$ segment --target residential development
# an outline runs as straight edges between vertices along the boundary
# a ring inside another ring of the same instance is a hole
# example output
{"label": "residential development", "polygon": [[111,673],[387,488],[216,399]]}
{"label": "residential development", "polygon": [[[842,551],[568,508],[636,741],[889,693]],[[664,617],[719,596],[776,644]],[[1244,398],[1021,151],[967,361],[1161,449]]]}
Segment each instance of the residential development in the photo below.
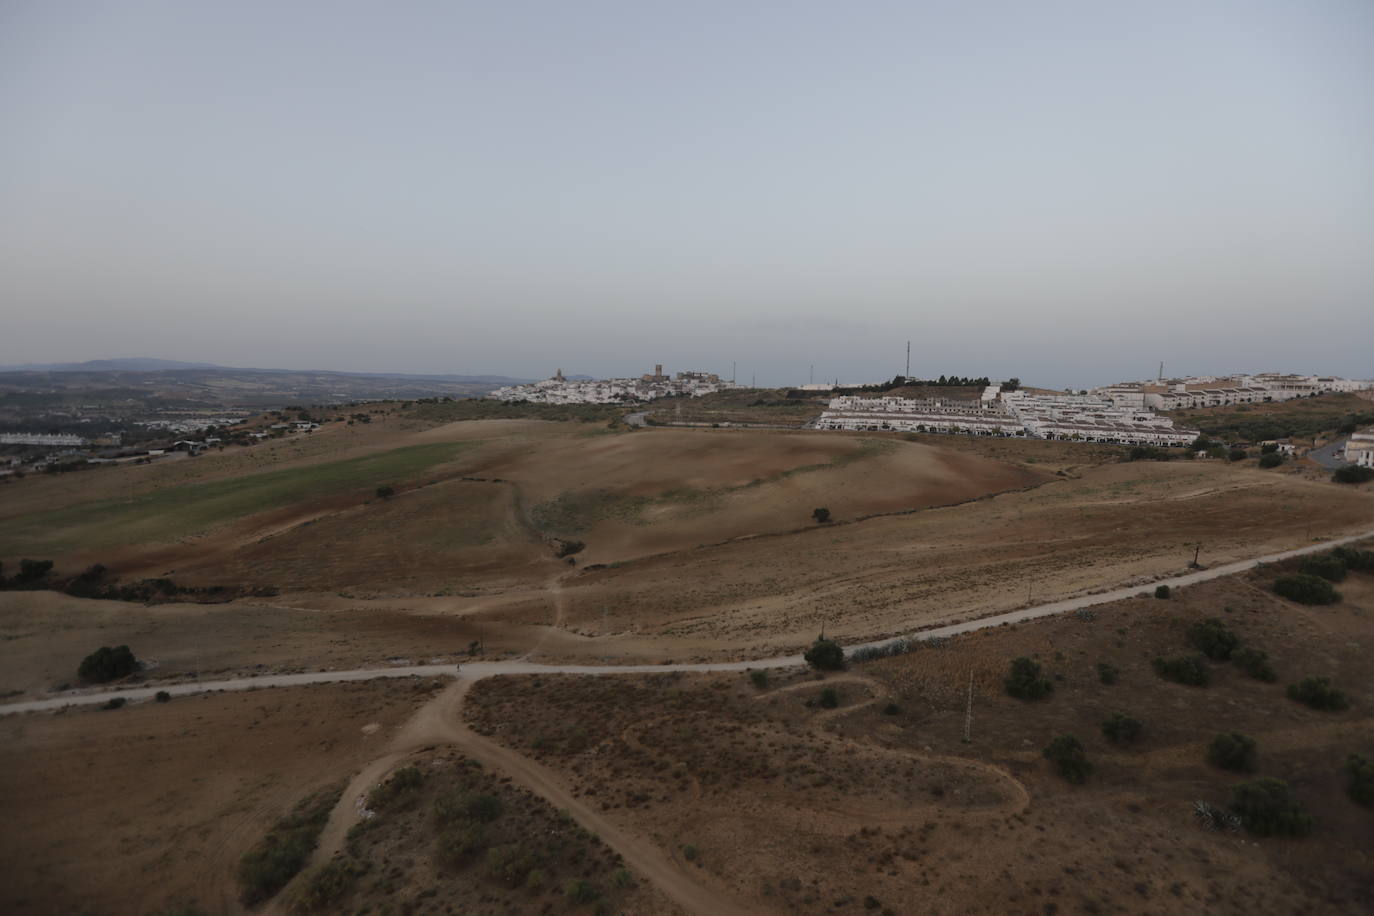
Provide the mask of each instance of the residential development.
{"label": "residential development", "polygon": [[665,397],[680,396],[697,397],[735,387],[734,382],[723,380],[716,374],[699,371],[682,371],[671,377],[664,374],[660,363],[651,374],[645,374],[637,378],[618,378],[599,380],[572,380],[565,378],[560,368],[551,378],[535,383],[500,388],[492,392],[490,397],[503,401],[558,404],[600,404],[645,402]]}

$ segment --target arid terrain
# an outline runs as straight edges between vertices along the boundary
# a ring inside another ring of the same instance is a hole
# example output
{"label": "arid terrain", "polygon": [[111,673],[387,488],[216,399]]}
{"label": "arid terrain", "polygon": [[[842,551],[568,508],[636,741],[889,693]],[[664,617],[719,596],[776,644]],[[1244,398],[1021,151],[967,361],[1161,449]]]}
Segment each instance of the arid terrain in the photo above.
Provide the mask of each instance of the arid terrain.
{"label": "arid terrain", "polygon": [[[274,688],[7,716],[1,768],[12,825],[0,857],[11,875],[0,909],[22,913],[447,912],[1365,912],[1372,904],[1374,817],[1345,797],[1339,772],[1347,753],[1372,755],[1371,574],[1351,572],[1337,604],[1307,608],[1271,594],[1284,564],[1034,622],[994,627],[820,677],[793,663],[750,677],[749,662],[797,654],[822,633],[850,646],[1131,585],[1145,593],[1198,562],[1208,568],[1374,530],[1374,491],[1299,461],[1263,470],[1252,460],[1123,461],[1123,450],[1077,443],[768,429],[627,427],[616,418],[454,420],[447,405],[369,405],[370,420],[173,462],[26,478],[0,485],[0,574],[14,577],[24,559],[55,562],[45,581],[0,592],[0,694],[15,704],[82,687],[76,665],[98,646],[130,645],[144,668],[114,686],[158,686],[285,674],[443,664],[444,676]],[[1207,765],[1206,742],[1231,729],[1257,739],[1261,774],[1286,779],[1316,824],[1309,838],[1258,840],[1198,826],[1193,803],[1225,804],[1233,775]],[[1272,657],[1280,679],[1264,684],[1218,662],[1209,688],[1162,681],[1151,660],[1188,651],[1187,626],[1213,616]],[[245,891],[240,858],[308,826],[314,851],[300,874],[260,902]],[[1040,749],[1066,731],[1079,736],[1096,770],[1082,787],[1056,776]],[[1319,713],[1284,697],[1284,686],[1310,674],[1333,678],[1352,700],[1346,711]],[[1014,657],[1038,660],[1055,683],[1050,698],[1029,703],[1004,695],[1001,683]],[[1115,710],[1142,720],[1143,738],[1126,748],[1105,741],[1099,726]],[[544,673],[488,677],[476,662],[548,665]],[[93,599],[71,584],[96,563],[89,582],[131,600]],[[559,673],[569,665],[600,665],[601,676]],[[135,900],[110,896],[121,882],[142,888]],[[661,666],[662,673],[608,673],[633,664]],[[1119,683],[1101,683],[1098,662],[1119,669]],[[756,418],[782,408],[723,405]],[[701,663],[738,663],[740,671],[706,672]],[[962,741],[971,684],[972,728]]]}

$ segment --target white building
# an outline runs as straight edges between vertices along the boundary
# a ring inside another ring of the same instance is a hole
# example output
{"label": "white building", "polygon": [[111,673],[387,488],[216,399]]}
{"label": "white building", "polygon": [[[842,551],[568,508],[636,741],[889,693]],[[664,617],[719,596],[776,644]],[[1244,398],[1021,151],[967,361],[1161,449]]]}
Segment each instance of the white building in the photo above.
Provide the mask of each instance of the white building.
{"label": "white building", "polygon": [[85,438],[72,434],[11,433],[0,433],[0,445],[34,445],[79,447],[88,443]]}
{"label": "white building", "polygon": [[1346,462],[1364,467],[1374,468],[1374,430],[1365,430],[1354,434],[1347,440],[1344,452],[1344,458]]}
{"label": "white building", "polygon": [[505,387],[492,392],[490,397],[499,400],[554,404],[602,404],[643,402],[670,396],[687,396],[696,397],[736,387],[732,382],[722,380],[715,374],[697,371],[682,371],[672,378],[663,374],[660,366],[656,366],[654,373],[635,378],[596,380],[567,380],[559,370],[552,378],[530,384]]}

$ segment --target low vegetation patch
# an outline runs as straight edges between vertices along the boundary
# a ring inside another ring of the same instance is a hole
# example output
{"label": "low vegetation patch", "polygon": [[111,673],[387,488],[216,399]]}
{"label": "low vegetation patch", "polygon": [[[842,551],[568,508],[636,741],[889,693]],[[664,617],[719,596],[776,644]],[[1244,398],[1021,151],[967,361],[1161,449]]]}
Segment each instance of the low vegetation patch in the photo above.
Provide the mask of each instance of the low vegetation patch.
{"label": "low vegetation patch", "polygon": [[1347,574],[1347,568],[1344,559],[1333,551],[1304,558],[1300,568],[1302,573],[1319,577],[1333,583],[1343,581]]}
{"label": "low vegetation patch", "polygon": [[1342,596],[1326,579],[1307,573],[1279,577],[1273,584],[1273,591],[1280,596],[1301,604],[1314,605],[1332,604],[1340,601]]}
{"label": "low vegetation patch", "polygon": [[1092,771],[1094,766],[1087,760],[1083,745],[1076,737],[1070,734],[1056,736],[1043,750],[1043,756],[1054,764],[1059,775],[1072,784],[1083,784]]}
{"label": "low vegetation patch", "polygon": [[1235,785],[1232,789],[1231,807],[1240,818],[1247,831],[1258,836],[1274,835],[1300,837],[1309,834],[1312,828],[1312,818],[1304,812],[1292,797],[1289,785],[1284,781],[1267,777]]}
{"label": "low vegetation patch", "polygon": [[1137,740],[1143,730],[1143,725],[1139,720],[1119,712],[1115,712],[1102,723],[1102,733],[1115,744],[1129,744]]}
{"label": "low vegetation patch", "polygon": [[1374,468],[1364,467],[1352,464],[1340,468],[1333,472],[1332,481],[1339,483],[1355,484],[1364,483],[1374,479]]}
{"label": "low vegetation patch", "polygon": [[1238,772],[1254,772],[1257,762],[1257,744],[1253,738],[1237,732],[1225,732],[1215,736],[1209,745],[1207,755],[1208,762],[1220,768]]}
{"label": "low vegetation patch", "polygon": [[1010,672],[1004,683],[1005,690],[1010,696],[1029,701],[1038,700],[1048,696],[1053,692],[1054,686],[1050,680],[1042,675],[1040,664],[1027,657],[1018,657],[1012,661]]}
{"label": "low vegetation patch", "polygon": [[1374,762],[1359,754],[1351,754],[1347,759],[1345,768],[1347,776],[1347,792],[1350,798],[1359,804],[1368,807],[1374,807]]}
{"label": "low vegetation patch", "polygon": [[1329,678],[1310,676],[1287,687],[1287,695],[1292,699],[1319,710],[1330,711],[1344,710],[1350,706],[1348,695],[1333,686]]}
{"label": "low vegetation patch", "polygon": [[138,670],[140,664],[126,644],[114,647],[102,647],[84,658],[79,665],[78,674],[83,681],[94,683],[102,683],[124,677]]}
{"label": "low vegetation patch", "polygon": [[1273,668],[1266,652],[1248,646],[1239,648],[1232,654],[1231,659],[1235,666],[1249,676],[1257,680],[1271,683],[1277,681],[1277,674]]}
{"label": "low vegetation patch", "polygon": [[1240,638],[1218,618],[1208,618],[1191,626],[1187,632],[1188,641],[1210,659],[1225,661],[1230,659],[1233,653],[1240,645]]}
{"label": "low vegetation patch", "polygon": [[1207,686],[1210,682],[1210,672],[1204,660],[1195,656],[1179,656],[1171,658],[1157,657],[1152,661],[1152,667],[1159,677],[1177,683],[1192,686]]}
{"label": "low vegetation patch", "polygon": [[1111,664],[1104,662],[1097,663],[1096,669],[1100,682],[1105,685],[1113,685],[1119,680],[1120,672],[1119,668]]}
{"label": "low vegetation patch", "polygon": [[367,808],[374,810],[386,810],[402,806],[413,800],[417,790],[424,784],[424,774],[418,767],[408,766],[397,770],[392,776],[372,790],[367,797]]}
{"label": "low vegetation patch", "polygon": [[238,877],[243,902],[250,906],[269,898],[287,884],[302,868],[313,850],[333,808],[342,794],[344,786],[336,786],[318,792],[299,803],[291,813],[278,820],[264,838],[239,860]]}

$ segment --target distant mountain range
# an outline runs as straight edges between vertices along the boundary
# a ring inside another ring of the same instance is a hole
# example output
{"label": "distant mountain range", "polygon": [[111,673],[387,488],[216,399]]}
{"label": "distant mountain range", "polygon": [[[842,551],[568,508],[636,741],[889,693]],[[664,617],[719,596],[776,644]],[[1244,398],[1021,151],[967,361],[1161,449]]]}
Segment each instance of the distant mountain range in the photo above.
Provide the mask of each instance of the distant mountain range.
{"label": "distant mountain range", "polygon": [[183,370],[206,370],[230,373],[258,373],[274,375],[298,374],[316,376],[332,376],[426,380],[490,385],[494,387],[521,384],[533,380],[494,375],[433,374],[354,372],[330,370],[316,370],[266,369],[239,367],[228,367],[215,364],[147,358],[122,358],[93,360],[77,363],[33,363],[17,365],[0,366],[0,372],[100,373],[109,372],[169,372]]}

